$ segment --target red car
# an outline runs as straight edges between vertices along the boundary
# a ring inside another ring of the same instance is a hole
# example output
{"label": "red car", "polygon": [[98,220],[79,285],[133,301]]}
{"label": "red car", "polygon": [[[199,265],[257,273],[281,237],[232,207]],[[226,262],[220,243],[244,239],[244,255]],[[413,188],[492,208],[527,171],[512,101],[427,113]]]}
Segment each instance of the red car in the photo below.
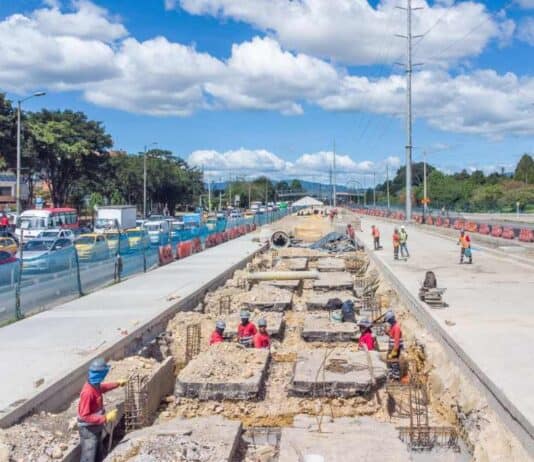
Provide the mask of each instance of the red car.
{"label": "red car", "polygon": [[18,258],[10,254],[9,252],[3,251],[0,250],[0,265],[4,264],[13,263],[18,261]]}

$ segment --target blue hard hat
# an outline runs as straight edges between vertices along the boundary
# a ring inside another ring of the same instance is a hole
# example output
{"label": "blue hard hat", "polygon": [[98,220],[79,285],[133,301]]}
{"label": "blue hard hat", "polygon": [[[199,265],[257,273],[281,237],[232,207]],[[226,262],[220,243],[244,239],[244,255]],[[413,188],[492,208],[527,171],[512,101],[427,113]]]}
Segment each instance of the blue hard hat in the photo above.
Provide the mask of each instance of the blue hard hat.
{"label": "blue hard hat", "polygon": [[104,359],[104,358],[100,357],[96,359],[90,364],[89,371],[92,372],[98,372],[107,371],[111,368],[109,366]]}
{"label": "blue hard hat", "polygon": [[250,313],[246,310],[242,310],[240,313],[240,318],[243,319],[249,319],[250,317]]}
{"label": "blue hard hat", "polygon": [[392,323],[396,322],[395,321],[395,315],[393,311],[392,310],[388,310],[385,314],[384,318],[385,322]]}
{"label": "blue hard hat", "polygon": [[262,318],[258,320],[258,327],[266,327],[267,325],[266,319]]}
{"label": "blue hard hat", "polygon": [[363,327],[366,328],[366,329],[371,327],[372,325],[371,321],[368,321],[370,320],[363,318],[365,319],[361,319],[358,323],[358,325]]}
{"label": "blue hard hat", "polygon": [[216,322],[216,328],[219,329],[224,330],[226,327],[226,325],[224,321],[223,320],[219,320],[217,321]]}

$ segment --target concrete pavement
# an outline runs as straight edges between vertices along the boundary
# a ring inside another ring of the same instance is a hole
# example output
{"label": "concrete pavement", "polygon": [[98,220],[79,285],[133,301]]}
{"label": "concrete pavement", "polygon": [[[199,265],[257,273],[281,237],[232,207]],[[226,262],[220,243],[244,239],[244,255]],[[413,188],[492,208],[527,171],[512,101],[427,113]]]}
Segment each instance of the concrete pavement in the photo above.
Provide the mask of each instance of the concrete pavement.
{"label": "concrete pavement", "polygon": [[[451,239],[427,233],[420,229],[408,226],[408,246],[411,256],[407,261],[393,259],[392,240],[393,227],[401,225],[369,217],[362,217],[363,232],[357,234],[369,249],[373,249],[370,227],[373,223],[379,226],[383,250],[374,252],[374,256],[397,278],[413,297],[417,297],[418,290],[426,271],[431,270],[436,274],[438,286],[447,288],[444,299],[450,306],[444,309],[432,309],[422,303],[425,313],[443,332],[445,342],[449,343],[464,362],[482,382],[487,389],[482,391],[491,394],[494,404],[502,407],[500,414],[509,412],[508,421],[514,433],[523,431],[522,436],[518,435],[532,453],[534,446],[534,396],[532,392],[534,383],[532,357],[534,350],[534,273],[532,266],[514,261],[512,257],[498,255],[477,246],[477,235],[471,235],[473,242],[473,265],[459,265],[460,250]],[[445,320],[455,322],[448,326]]]}
{"label": "concrete pavement", "polygon": [[232,271],[260,248],[258,242],[253,242],[251,233],[190,257],[127,280],[0,329],[0,425],[4,426],[42,403],[50,410],[71,397],[83,380],[88,362],[100,354],[108,356],[120,355],[135,342],[139,345],[143,339],[157,331],[155,324],[164,322],[177,310],[197,302],[194,298],[200,296],[206,287],[221,279],[225,272]]}

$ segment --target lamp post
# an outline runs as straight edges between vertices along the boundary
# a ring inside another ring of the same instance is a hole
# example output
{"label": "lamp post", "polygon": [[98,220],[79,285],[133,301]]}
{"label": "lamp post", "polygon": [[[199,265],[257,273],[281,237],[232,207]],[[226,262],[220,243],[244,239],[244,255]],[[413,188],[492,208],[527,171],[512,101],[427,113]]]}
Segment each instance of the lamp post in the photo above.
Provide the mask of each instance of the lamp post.
{"label": "lamp post", "polygon": [[148,145],[144,145],[143,168],[143,218],[146,219],[147,217],[146,210],[147,212],[147,156],[148,148],[152,147],[157,145],[157,142],[153,142]]}
{"label": "lamp post", "polygon": [[20,214],[21,210],[21,196],[20,192],[21,178],[21,106],[23,102],[35,97],[45,96],[46,92],[37,92],[33,94],[21,99],[17,101],[17,154],[16,177],[16,208],[17,218]]}

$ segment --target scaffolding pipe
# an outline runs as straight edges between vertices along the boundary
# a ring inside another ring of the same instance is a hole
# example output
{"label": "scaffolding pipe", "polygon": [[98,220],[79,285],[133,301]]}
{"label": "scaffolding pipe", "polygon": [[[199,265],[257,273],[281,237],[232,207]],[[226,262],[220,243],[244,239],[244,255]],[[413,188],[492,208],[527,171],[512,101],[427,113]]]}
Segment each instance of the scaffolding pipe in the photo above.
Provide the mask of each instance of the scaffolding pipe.
{"label": "scaffolding pipe", "polygon": [[246,279],[254,281],[265,281],[288,280],[318,279],[319,279],[319,273],[316,271],[275,271],[271,272],[262,272],[250,273],[246,275]]}

